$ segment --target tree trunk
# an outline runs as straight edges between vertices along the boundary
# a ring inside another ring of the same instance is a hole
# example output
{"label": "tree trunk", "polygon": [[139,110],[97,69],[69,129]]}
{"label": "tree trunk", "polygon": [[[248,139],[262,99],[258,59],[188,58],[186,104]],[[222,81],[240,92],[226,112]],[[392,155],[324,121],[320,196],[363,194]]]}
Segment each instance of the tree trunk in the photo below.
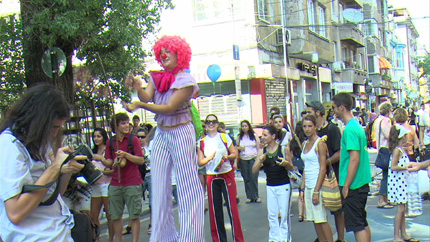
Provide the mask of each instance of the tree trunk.
{"label": "tree trunk", "polygon": [[62,91],[70,104],[74,107],[74,95],[75,97],[73,74],[72,63],[73,47],[70,42],[59,40],[56,47],[62,49],[66,56],[67,62],[65,72],[59,77],[54,79],[49,77],[43,72],[42,65],[42,57],[45,51],[49,47],[43,45],[37,33],[31,32],[30,33],[26,31],[26,27],[31,26],[31,23],[35,9],[33,7],[30,0],[21,0],[21,13],[23,29],[23,52],[25,68],[25,77],[27,86],[30,87],[41,82],[47,82],[52,84]]}

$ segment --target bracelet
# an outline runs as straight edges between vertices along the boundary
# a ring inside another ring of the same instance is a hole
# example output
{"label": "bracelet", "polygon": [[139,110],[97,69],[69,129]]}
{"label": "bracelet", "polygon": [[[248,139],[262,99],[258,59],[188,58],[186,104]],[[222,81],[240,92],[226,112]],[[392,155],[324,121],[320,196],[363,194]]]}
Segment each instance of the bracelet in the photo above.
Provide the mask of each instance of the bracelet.
{"label": "bracelet", "polygon": [[321,192],[317,191],[312,192],[315,194],[319,194]]}

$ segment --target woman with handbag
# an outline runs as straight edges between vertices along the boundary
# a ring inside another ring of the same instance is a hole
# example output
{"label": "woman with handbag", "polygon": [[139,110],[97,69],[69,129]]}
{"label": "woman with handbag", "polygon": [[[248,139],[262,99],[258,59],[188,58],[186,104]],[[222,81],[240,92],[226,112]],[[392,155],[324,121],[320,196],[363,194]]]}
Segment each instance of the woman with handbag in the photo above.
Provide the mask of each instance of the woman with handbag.
{"label": "woman with handbag", "polygon": [[[45,84],[41,84],[26,90],[23,96],[11,107],[7,115],[3,117],[0,126],[0,168],[0,232],[1,238],[4,242],[15,241],[68,241],[72,242],[71,231],[74,226],[73,216],[61,196],[57,196],[59,192],[64,192],[72,174],[81,170],[84,166],[76,161],[88,158],[84,156],[77,156],[64,164],[63,163],[69,155],[65,152],[71,150],[66,148],[57,149],[61,144],[61,128],[70,114],[68,103],[63,94],[52,86]],[[33,191],[25,193],[24,188],[32,185]]]}
{"label": "woman with handbag", "polygon": [[[282,132],[270,124],[264,128],[263,133],[262,140],[266,147],[259,150],[256,161],[252,169],[252,170],[255,175],[263,167],[266,174],[267,188],[267,203],[269,226],[269,241],[292,241],[290,221],[291,197],[292,193],[291,191],[290,180],[288,174],[288,170],[293,170],[293,164],[285,159],[283,155],[281,145],[277,142]],[[278,215],[279,211],[281,215],[280,221],[279,222]]]}
{"label": "woman with handbag", "polygon": [[254,132],[253,128],[248,120],[243,120],[241,123],[241,127],[240,132],[237,138],[237,147],[240,156],[239,165],[244,182],[247,199],[246,202],[247,204],[252,202],[261,203],[261,199],[259,198],[258,187],[258,173],[256,174],[252,173],[252,168],[255,162],[259,146],[260,146],[260,141],[257,134]]}
{"label": "woman with handbag", "polygon": [[[375,121],[373,125],[375,133],[376,141],[376,147],[378,150],[378,156],[380,156],[384,163],[388,164],[389,160],[389,155],[386,155],[386,153],[389,153],[388,148],[388,144],[389,134],[392,124],[390,117],[392,113],[392,106],[390,102],[385,102],[379,105],[379,109],[380,115]],[[379,200],[377,208],[381,208],[390,209],[395,207],[388,202],[387,193],[388,168],[389,167],[380,167],[383,172],[383,177],[380,184],[379,196]]]}
{"label": "woman with handbag", "polygon": [[300,193],[300,200],[305,201],[306,213],[306,221],[310,221],[314,222],[315,227],[319,242],[320,241],[333,241],[333,233],[328,221],[326,208],[323,206],[322,199],[322,195],[320,191],[326,174],[327,166],[327,147],[325,142],[319,142],[321,138],[317,134],[317,121],[315,115],[306,115],[303,120],[303,128],[308,140],[304,142],[301,157],[304,162],[304,171],[302,187]]}

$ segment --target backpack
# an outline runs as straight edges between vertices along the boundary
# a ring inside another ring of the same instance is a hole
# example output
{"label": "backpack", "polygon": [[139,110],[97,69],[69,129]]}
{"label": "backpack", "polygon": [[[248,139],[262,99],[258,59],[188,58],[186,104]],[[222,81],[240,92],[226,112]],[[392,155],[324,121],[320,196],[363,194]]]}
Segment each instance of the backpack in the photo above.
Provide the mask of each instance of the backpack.
{"label": "backpack", "polygon": [[[227,139],[227,135],[224,133],[219,133],[222,141],[224,144],[227,150],[229,156],[230,152],[228,148]],[[204,154],[204,147],[205,141],[204,143],[205,137],[203,137],[200,141],[200,149]]]}

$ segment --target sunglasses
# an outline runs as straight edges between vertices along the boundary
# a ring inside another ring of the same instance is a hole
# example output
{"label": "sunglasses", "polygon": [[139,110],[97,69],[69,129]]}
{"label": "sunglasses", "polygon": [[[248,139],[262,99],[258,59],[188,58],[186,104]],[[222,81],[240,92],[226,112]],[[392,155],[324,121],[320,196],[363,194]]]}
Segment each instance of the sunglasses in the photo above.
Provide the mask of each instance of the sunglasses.
{"label": "sunglasses", "polygon": [[208,124],[216,124],[219,122],[216,120],[206,120],[205,123]]}
{"label": "sunglasses", "polygon": [[140,139],[145,139],[147,137],[145,136],[136,136]]}

